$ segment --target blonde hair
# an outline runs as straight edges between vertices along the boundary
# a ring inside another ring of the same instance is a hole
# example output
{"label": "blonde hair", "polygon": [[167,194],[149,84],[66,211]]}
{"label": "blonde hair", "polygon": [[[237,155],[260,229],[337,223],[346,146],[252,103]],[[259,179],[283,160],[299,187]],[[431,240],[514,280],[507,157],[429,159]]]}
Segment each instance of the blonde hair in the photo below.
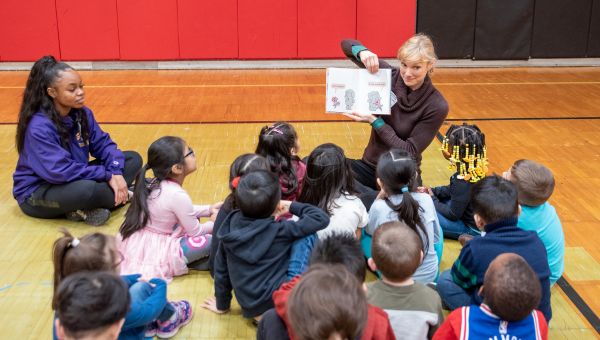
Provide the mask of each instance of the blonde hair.
{"label": "blonde hair", "polygon": [[397,54],[397,58],[401,61],[416,62],[424,62],[433,63],[437,60],[437,56],[434,49],[433,43],[430,37],[422,33],[420,33],[413,36],[406,41],[399,49]]}

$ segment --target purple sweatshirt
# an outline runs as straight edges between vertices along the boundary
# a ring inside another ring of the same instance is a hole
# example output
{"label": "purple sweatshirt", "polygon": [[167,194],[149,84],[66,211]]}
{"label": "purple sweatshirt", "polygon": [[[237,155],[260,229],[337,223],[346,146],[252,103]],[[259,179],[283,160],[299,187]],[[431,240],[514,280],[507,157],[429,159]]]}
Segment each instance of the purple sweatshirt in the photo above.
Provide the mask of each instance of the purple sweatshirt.
{"label": "purple sweatshirt", "polygon": [[[87,116],[89,128],[89,144],[84,144],[79,131],[79,125],[76,121],[76,114],[74,110],[68,116],[62,118],[64,125],[68,128],[70,137],[68,150],[63,147],[57,130],[53,123],[47,115],[41,112],[34,114],[29,123],[25,134],[23,150],[20,154],[13,177],[13,195],[20,205],[37,189],[44,184],[63,184],[84,179],[106,182],[115,174],[121,175],[124,167],[124,155],[117,147],[108,134],[101,129],[95,120],[92,111],[84,106],[83,111]],[[90,153],[94,158],[101,160],[102,165],[88,165]]]}

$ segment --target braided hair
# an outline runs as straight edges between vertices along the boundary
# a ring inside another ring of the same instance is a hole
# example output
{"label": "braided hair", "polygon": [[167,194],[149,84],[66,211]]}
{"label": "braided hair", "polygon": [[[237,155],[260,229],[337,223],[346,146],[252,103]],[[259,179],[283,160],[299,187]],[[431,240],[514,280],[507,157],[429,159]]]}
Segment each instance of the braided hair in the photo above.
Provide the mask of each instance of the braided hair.
{"label": "braided hair", "polygon": [[487,172],[487,154],[485,142],[485,136],[481,131],[477,125],[471,125],[464,123],[461,125],[452,125],[447,131],[444,139],[442,143],[442,150],[450,162],[450,168],[460,173],[458,178],[467,180],[474,183],[484,177]]}

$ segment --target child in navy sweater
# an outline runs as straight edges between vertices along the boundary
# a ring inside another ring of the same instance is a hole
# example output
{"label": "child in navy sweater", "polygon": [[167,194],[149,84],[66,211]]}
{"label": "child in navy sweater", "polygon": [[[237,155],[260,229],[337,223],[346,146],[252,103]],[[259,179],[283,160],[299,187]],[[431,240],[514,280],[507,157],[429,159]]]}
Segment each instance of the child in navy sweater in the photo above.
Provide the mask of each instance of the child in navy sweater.
{"label": "child in navy sweater", "polygon": [[550,274],[545,247],[535,231],[526,231],[517,227],[518,217],[520,210],[517,200],[517,190],[514,184],[498,176],[490,176],[480,181],[472,187],[472,202],[475,222],[479,229],[486,232],[485,237],[475,237],[463,247],[451,270],[443,272],[439,278],[437,288],[444,302],[452,309],[473,304],[481,305],[482,299],[479,293],[479,289],[483,283],[485,272],[492,261],[500,254],[510,252],[515,253],[523,257],[535,272],[540,282],[542,294],[538,308],[549,322],[552,316],[550,301]]}
{"label": "child in navy sweater", "polygon": [[[220,242],[215,259],[214,276],[215,298],[208,298],[202,306],[216,313],[223,313],[229,310],[232,297],[231,290],[235,291],[236,298],[242,309],[243,317],[258,319],[264,312],[273,307],[272,293],[287,281],[287,274],[290,263],[295,260],[308,264],[310,251],[306,254],[292,252],[292,245],[295,241],[324,228],[329,224],[329,217],[320,209],[309,204],[286,201],[280,201],[281,193],[278,177],[269,171],[254,171],[241,177],[237,186],[235,197],[239,208],[228,215],[219,229],[218,235]],[[274,217],[289,213],[298,216],[298,221],[276,221]]]}

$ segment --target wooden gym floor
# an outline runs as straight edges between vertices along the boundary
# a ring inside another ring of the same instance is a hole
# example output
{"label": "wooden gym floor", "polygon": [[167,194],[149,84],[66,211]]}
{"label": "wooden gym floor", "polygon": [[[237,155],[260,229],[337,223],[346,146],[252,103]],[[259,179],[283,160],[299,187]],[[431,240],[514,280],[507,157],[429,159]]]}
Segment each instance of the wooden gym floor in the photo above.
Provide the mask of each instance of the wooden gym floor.
{"label": "wooden gym floor", "polygon": [[[492,171],[500,173],[517,159],[528,158],[542,162],[552,169],[558,184],[551,200],[563,222],[566,240],[565,281],[552,289],[553,320],[550,325],[551,339],[597,339],[598,320],[595,314],[600,314],[600,237],[596,233],[600,223],[600,178],[597,174],[600,163],[600,68],[519,68],[515,69],[437,69],[432,80],[450,103],[450,114],[442,132],[452,123],[474,121],[486,134]],[[91,71],[81,72],[86,88],[87,105],[93,109],[97,119],[123,150],[136,150],[145,157],[147,146],[158,137],[169,134],[182,136],[197,152],[198,171],[186,180],[185,187],[196,203],[210,203],[221,200],[227,195],[227,170],[232,160],[239,154],[253,151],[261,123],[282,120],[294,121],[300,136],[303,157],[322,142],[333,142],[343,147],[348,157],[359,157],[369,137],[369,127],[365,124],[351,123],[339,116],[324,114],[324,70],[272,70],[250,71],[229,70],[225,71]],[[17,157],[14,145],[15,123],[27,72],[0,72],[0,184],[0,228],[3,232],[0,236],[0,324],[6,325],[3,338],[38,339],[50,336],[52,313],[50,309],[52,269],[51,245],[63,225],[79,236],[94,230],[114,235],[123,219],[124,209],[115,211],[106,227],[94,228],[62,220],[37,220],[22,215],[12,196],[12,177]],[[194,320],[177,335],[178,339],[249,339],[255,337],[255,328],[241,317],[239,308],[219,317],[198,307],[203,299],[212,294],[212,281],[206,272],[193,272],[177,279],[169,286],[169,299],[189,299],[195,308]],[[425,183],[431,185],[445,184],[450,174],[438,150],[439,145],[435,140],[424,155],[423,170]],[[442,269],[449,268],[459,253],[457,242],[446,241]]]}

